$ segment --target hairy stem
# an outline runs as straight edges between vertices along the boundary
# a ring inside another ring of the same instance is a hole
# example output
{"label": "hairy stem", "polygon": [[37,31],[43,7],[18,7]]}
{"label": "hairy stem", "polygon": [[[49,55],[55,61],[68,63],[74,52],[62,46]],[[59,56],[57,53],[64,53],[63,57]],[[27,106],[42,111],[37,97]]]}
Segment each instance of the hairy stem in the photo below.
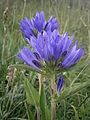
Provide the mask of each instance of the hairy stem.
{"label": "hairy stem", "polygon": [[54,99],[56,92],[56,88],[55,79],[55,75],[53,75],[53,77],[51,81],[51,120],[55,120],[56,114],[56,104],[54,100]]}

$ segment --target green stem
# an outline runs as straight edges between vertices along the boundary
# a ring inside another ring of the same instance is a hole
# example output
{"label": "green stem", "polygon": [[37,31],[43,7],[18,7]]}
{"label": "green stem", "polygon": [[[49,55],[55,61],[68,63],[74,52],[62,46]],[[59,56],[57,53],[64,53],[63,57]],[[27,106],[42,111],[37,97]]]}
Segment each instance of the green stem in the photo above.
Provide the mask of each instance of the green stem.
{"label": "green stem", "polygon": [[46,82],[45,78],[42,74],[38,74],[39,84],[39,95],[41,95],[41,88],[42,84],[43,84],[45,88],[45,84]]}
{"label": "green stem", "polygon": [[[39,95],[41,95],[41,91],[42,81],[42,75],[40,74],[38,74],[39,84]],[[37,120],[40,120],[40,108],[38,106],[37,111]]]}
{"label": "green stem", "polygon": [[37,120],[40,120],[40,110],[38,106],[37,111]]}
{"label": "green stem", "polygon": [[40,74],[38,74],[39,84],[39,95],[41,95],[41,91],[42,81],[42,75]]}
{"label": "green stem", "polygon": [[51,120],[55,120],[56,114],[56,104],[54,100],[54,98],[56,93],[56,89],[55,78],[55,74],[54,74],[52,79],[51,82]]}

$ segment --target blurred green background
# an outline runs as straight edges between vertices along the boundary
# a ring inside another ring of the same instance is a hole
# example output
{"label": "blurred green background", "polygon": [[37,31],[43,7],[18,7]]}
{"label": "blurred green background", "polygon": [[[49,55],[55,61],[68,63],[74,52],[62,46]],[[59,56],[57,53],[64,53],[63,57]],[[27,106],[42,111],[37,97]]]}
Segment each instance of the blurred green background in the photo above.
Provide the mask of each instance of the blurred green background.
{"label": "blurred green background", "polygon": [[[66,78],[67,79],[71,80],[77,77],[78,75],[77,81],[82,84],[83,81],[87,81],[90,80],[90,48],[90,0],[0,0],[0,120],[28,120],[29,112],[30,108],[32,112],[34,116],[36,115],[36,111],[32,107],[27,104],[25,97],[25,93],[23,87],[23,79],[24,81],[23,75],[29,79],[30,79],[32,83],[36,88],[38,85],[37,75],[33,72],[26,72],[25,70],[21,70],[11,69],[9,67],[10,65],[19,63],[20,62],[16,59],[16,55],[19,50],[26,42],[20,33],[19,23],[21,19],[23,19],[26,15],[29,19],[33,17],[37,11],[44,11],[46,20],[48,20],[51,15],[57,17],[60,23],[60,31],[61,35],[64,32],[68,31],[69,35],[70,35],[74,34],[75,36],[74,40],[78,39],[79,43],[80,44],[78,45],[83,47],[85,51],[85,56],[75,68],[75,69],[69,72]],[[57,107],[61,109],[57,112],[57,120],[90,120],[90,87],[88,87],[83,90],[77,93],[73,96],[62,101]]]}

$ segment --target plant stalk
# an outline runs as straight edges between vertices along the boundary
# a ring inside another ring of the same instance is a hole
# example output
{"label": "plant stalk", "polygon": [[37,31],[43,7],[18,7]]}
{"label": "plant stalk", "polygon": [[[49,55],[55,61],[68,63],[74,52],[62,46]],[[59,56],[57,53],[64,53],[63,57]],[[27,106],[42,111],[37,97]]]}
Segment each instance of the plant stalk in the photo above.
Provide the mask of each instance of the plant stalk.
{"label": "plant stalk", "polygon": [[38,106],[37,111],[37,120],[40,120],[40,110]]}
{"label": "plant stalk", "polygon": [[[41,91],[42,81],[42,75],[40,74],[38,74],[39,84],[39,95],[41,95]],[[41,109],[37,108],[37,120],[40,120],[40,110]]]}
{"label": "plant stalk", "polygon": [[51,120],[55,120],[56,116],[56,104],[54,100],[54,98],[56,94],[56,87],[55,78],[55,74],[54,74],[52,79],[51,82]]}
{"label": "plant stalk", "polygon": [[42,81],[42,75],[40,74],[38,74],[39,84],[39,95],[41,95],[41,91]]}

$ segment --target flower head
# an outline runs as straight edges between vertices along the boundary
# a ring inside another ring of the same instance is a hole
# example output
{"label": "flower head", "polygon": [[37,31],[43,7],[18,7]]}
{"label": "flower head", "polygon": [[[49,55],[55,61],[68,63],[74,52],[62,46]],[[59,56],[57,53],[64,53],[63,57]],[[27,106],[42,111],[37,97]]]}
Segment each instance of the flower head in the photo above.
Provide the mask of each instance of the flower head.
{"label": "flower head", "polygon": [[26,17],[22,20],[20,22],[20,27],[21,31],[24,35],[25,38],[30,40],[30,39],[31,36],[35,36],[36,37],[38,32],[43,32],[43,30],[44,30],[49,33],[55,30],[56,29],[60,30],[59,29],[59,23],[55,17],[50,17],[50,18],[47,22],[44,17],[44,12],[42,11],[43,12],[38,13],[40,12],[37,12],[35,17],[34,17],[30,20]]}
{"label": "flower head", "polygon": [[73,36],[69,37],[67,32],[62,35],[61,36],[57,30],[55,30],[49,34],[45,31],[43,31],[43,33],[38,32],[37,38],[33,36],[31,36],[30,44],[33,49],[31,51],[29,48],[25,47],[22,48],[20,52],[19,52],[17,56],[20,60],[24,62],[33,68],[36,69],[44,71],[48,68],[50,69],[48,70],[52,70],[56,71],[60,69],[67,69],[71,67],[73,65],[77,63],[84,54],[84,50],[81,48],[77,48],[78,44],[77,45],[77,40],[75,43],[71,49],[71,47]]}

